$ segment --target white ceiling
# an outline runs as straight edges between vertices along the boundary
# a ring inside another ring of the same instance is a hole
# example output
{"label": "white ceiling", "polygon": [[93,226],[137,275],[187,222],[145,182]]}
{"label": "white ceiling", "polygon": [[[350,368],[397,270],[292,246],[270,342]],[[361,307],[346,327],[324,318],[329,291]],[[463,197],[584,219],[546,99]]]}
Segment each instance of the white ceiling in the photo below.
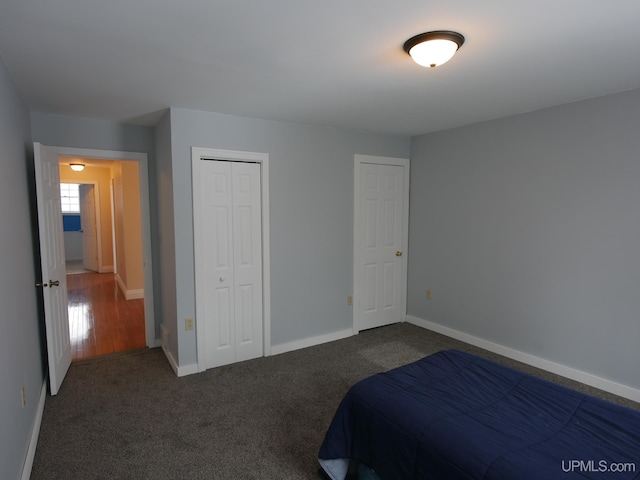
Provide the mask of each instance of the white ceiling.
{"label": "white ceiling", "polygon": [[[640,87],[640,0],[395,0],[179,0],[0,0],[0,51],[30,110],[151,125],[158,120],[160,112],[170,106],[403,136],[419,134]],[[451,62],[432,70],[419,67],[401,50],[405,40],[421,32],[440,29],[455,30],[466,36],[466,42]]]}

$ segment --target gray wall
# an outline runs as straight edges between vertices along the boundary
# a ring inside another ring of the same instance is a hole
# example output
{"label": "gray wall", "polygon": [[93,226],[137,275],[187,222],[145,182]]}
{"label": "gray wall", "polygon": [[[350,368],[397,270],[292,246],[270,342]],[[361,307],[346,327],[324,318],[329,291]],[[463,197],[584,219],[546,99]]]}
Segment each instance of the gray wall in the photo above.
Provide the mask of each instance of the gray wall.
{"label": "gray wall", "polygon": [[[171,140],[175,226],[176,299],[178,323],[195,315],[191,169],[191,146],[269,153],[270,167],[271,324],[272,346],[352,328],[352,312],[346,297],[352,293],[353,235],[353,184],[354,154],[409,157],[410,140],[406,138],[375,135],[181,109],[171,109]],[[179,362],[182,366],[197,363],[195,332],[179,329]]]}
{"label": "gray wall", "polygon": [[45,145],[80,148],[138,152],[148,153],[150,157],[149,161],[151,170],[154,145],[154,128],[113,122],[107,120],[57,115],[36,112],[32,112],[30,116],[34,142],[39,142]]}
{"label": "gray wall", "polygon": [[[106,120],[56,115],[32,112],[30,116],[33,141],[52,146],[147,153],[148,157],[152,258],[155,271],[155,265],[158,261],[159,252],[157,246],[158,230],[157,217],[157,192],[156,185],[154,128],[113,122]],[[155,294],[154,299],[154,313],[159,312],[161,307],[159,295]],[[158,274],[154,271],[154,293],[160,290]],[[156,331],[155,338],[159,338],[160,334],[159,328],[160,322],[158,314],[155,314]]]}
{"label": "gray wall", "polygon": [[168,111],[157,125],[155,130],[156,166],[156,187],[159,193],[157,197],[158,225],[159,234],[154,240],[159,253],[158,262],[154,262],[154,275],[157,279],[159,287],[156,291],[156,298],[160,298],[161,309],[156,309],[156,321],[165,326],[169,334],[169,342],[167,347],[177,362],[178,359],[176,297],[175,235],[174,222],[171,144],[171,126],[170,121],[171,115]]}
{"label": "gray wall", "polygon": [[[640,203],[640,89],[503,119],[417,137],[412,140],[410,243],[408,290],[408,314],[635,388],[640,388]],[[433,300],[425,300],[426,288],[433,289]]]}
{"label": "gray wall", "polygon": [[[0,443],[0,471],[3,478],[11,479],[20,478],[37,414],[38,404],[44,381],[44,353],[38,291],[35,287],[37,267],[35,263],[35,239],[33,227],[35,208],[33,201],[33,165],[28,112],[20,99],[4,63],[0,57],[0,221],[2,225],[0,240]],[[24,409],[21,405],[21,386],[25,387],[27,404]]]}

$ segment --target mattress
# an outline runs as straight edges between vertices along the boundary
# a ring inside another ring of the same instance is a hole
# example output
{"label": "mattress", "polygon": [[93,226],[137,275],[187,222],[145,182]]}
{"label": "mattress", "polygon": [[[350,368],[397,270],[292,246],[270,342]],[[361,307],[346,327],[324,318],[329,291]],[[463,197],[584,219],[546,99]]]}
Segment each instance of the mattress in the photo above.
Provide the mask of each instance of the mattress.
{"label": "mattress", "polygon": [[319,463],[330,478],[340,480],[346,477],[349,463],[360,463],[373,470],[382,480],[425,479],[543,480],[582,478],[627,480],[640,478],[640,412],[587,395],[461,351],[447,349],[408,365],[364,379],[351,388],[339,406],[319,451]]}

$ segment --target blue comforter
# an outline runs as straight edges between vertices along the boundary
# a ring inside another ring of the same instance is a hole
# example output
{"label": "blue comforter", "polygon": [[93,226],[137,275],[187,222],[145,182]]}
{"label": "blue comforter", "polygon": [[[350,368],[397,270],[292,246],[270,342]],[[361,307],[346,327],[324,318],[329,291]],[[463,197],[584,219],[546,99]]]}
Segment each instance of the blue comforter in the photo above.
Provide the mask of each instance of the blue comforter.
{"label": "blue comforter", "polygon": [[357,461],[370,467],[384,480],[425,479],[545,480],[578,478],[627,480],[640,478],[640,412],[589,396],[464,352],[450,350],[440,352],[408,365],[370,377],[354,385],[342,401],[329,428],[319,453],[320,462],[332,478],[344,478],[344,469],[334,469],[335,462]]}

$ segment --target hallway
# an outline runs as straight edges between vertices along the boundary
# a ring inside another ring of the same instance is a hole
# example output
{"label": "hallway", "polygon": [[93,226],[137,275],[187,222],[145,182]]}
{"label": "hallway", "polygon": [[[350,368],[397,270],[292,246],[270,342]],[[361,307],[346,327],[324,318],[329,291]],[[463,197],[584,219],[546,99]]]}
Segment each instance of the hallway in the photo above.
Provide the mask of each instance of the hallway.
{"label": "hallway", "polygon": [[91,273],[67,274],[68,294],[68,305],[72,360],[145,347],[144,299],[126,300],[117,285],[114,273],[101,274],[90,272]]}

